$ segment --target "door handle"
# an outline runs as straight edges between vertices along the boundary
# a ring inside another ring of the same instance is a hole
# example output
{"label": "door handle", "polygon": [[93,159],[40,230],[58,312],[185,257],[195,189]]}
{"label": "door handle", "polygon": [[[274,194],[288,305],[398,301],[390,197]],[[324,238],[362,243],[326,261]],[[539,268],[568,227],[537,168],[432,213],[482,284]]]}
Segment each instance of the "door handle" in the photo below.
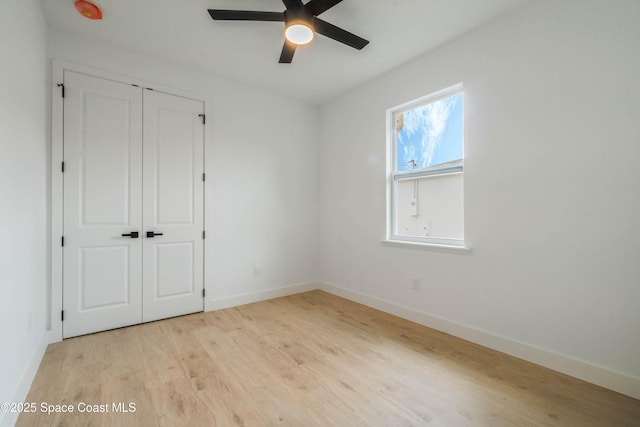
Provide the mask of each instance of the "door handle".
{"label": "door handle", "polygon": [[139,237],[139,233],[136,231],[132,231],[134,232],[122,234],[122,237],[130,237],[130,238],[134,239]]}
{"label": "door handle", "polygon": [[152,238],[156,236],[161,236],[164,234],[162,233],[156,233],[152,231],[147,231],[146,233],[146,237],[148,238]]}

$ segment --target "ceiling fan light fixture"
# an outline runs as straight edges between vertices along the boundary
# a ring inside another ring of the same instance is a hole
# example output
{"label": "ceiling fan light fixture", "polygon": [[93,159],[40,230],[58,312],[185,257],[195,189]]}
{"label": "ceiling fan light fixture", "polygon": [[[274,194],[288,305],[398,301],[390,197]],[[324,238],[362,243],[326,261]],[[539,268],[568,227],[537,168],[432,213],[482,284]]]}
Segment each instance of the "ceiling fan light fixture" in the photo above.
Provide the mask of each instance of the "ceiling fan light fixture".
{"label": "ceiling fan light fixture", "polygon": [[310,26],[306,23],[296,22],[287,25],[285,32],[285,36],[288,41],[294,44],[299,45],[303,45],[307,44],[312,41],[314,36],[314,32]]}

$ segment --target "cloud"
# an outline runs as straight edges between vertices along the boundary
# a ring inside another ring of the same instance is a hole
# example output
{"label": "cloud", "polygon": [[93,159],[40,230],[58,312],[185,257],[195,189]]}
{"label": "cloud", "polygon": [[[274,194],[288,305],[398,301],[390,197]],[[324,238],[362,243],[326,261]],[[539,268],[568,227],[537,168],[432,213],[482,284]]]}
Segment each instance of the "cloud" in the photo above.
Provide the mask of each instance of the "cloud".
{"label": "cloud", "polygon": [[434,159],[434,155],[437,148],[441,141],[448,120],[458,100],[459,96],[453,96],[427,105],[410,110],[404,113],[404,130],[407,134],[409,140],[414,140],[413,136],[417,133],[421,137],[419,153],[415,153],[417,147],[412,144],[405,145],[404,150],[405,155],[410,154],[415,154],[415,157],[404,157],[409,159],[414,158],[418,163],[418,168],[422,168],[431,166]]}

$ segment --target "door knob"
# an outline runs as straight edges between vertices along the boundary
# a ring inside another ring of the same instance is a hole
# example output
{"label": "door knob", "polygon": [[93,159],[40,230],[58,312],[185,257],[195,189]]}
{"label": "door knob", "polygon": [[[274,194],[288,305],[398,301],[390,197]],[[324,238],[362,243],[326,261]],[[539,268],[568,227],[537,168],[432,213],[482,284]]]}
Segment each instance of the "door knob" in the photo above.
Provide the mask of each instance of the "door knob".
{"label": "door knob", "polygon": [[161,236],[164,234],[162,233],[156,233],[152,231],[147,231],[146,233],[146,237],[148,238],[152,238],[156,236]]}
{"label": "door knob", "polygon": [[129,237],[133,239],[137,238],[139,237],[139,233],[136,231],[134,231],[134,232],[122,234],[122,237]]}

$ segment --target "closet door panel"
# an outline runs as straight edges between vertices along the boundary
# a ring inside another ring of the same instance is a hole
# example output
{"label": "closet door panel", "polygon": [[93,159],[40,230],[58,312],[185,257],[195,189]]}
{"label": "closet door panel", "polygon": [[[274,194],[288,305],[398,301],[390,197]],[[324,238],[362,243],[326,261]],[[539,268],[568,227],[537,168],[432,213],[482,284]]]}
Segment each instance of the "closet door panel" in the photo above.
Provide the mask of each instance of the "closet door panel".
{"label": "closet door panel", "polygon": [[203,310],[203,231],[204,227],[203,210],[203,170],[204,128],[202,122],[203,102],[152,91],[144,91],[144,156],[143,165],[144,231],[143,318],[145,322]]}
{"label": "closet door panel", "polygon": [[132,86],[68,71],[65,71],[64,128],[64,187],[63,308],[64,312],[63,333],[64,338],[140,323],[142,319],[142,247],[141,240],[122,235],[142,231],[142,91]]}

